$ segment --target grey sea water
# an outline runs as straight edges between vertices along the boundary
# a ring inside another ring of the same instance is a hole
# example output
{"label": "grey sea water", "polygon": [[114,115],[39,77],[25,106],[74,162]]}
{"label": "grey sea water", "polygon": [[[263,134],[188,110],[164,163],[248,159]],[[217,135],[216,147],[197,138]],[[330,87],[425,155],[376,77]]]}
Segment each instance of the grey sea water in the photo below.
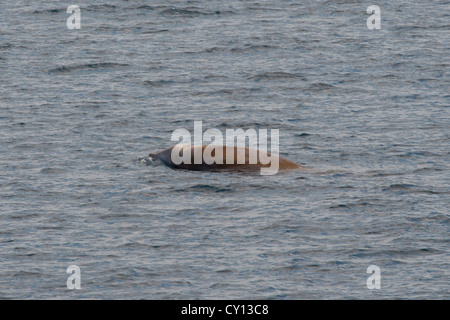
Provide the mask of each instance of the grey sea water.
{"label": "grey sea water", "polygon": [[[449,85],[450,1],[428,1],[203,1],[23,1],[1,0],[0,11],[0,299],[450,299],[449,209],[450,104]],[[308,168],[304,171],[283,173],[273,176],[177,171],[148,160],[148,154],[171,146],[170,135],[177,128],[193,129],[193,120],[202,120],[204,129],[279,129],[281,155]],[[66,25],[68,5],[81,6],[81,30],[69,30]],[[69,290],[66,285],[68,265],[78,265],[81,270],[81,290]],[[366,25],[370,4],[381,8],[381,30],[369,30]],[[369,290],[366,285],[369,265],[380,266],[381,289]]]}

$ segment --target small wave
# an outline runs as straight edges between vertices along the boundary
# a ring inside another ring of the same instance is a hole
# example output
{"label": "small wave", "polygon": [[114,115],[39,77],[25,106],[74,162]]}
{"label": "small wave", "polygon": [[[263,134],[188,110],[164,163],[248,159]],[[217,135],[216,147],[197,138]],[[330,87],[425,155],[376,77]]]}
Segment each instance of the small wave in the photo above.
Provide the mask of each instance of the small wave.
{"label": "small wave", "polygon": [[239,53],[244,53],[254,51],[262,50],[266,52],[266,51],[271,49],[275,49],[279,48],[278,46],[268,45],[253,45],[249,44],[242,47],[234,47],[230,49],[230,52]]}
{"label": "small wave", "polygon": [[293,136],[300,137],[307,137],[311,135],[312,134],[304,133],[298,133]]}
{"label": "small wave", "polygon": [[64,171],[64,170],[56,168],[44,168],[40,170],[40,173],[45,174],[56,174],[63,173]]}
{"label": "small wave", "polygon": [[47,9],[35,10],[31,13],[36,14],[57,14],[62,13],[67,11],[67,8],[54,8],[52,9]]}
{"label": "small wave", "polygon": [[68,66],[63,66],[59,67],[49,70],[49,73],[70,73],[75,71],[84,70],[96,69],[109,68],[114,68],[130,66],[128,64],[116,63],[91,63],[89,64],[74,65]]}
{"label": "small wave", "polygon": [[201,91],[192,93],[192,95],[197,96],[202,96],[221,95],[243,95],[247,96],[257,91],[260,91],[260,89],[250,88],[244,88],[226,89],[225,88],[221,89],[212,91]]}
{"label": "small wave", "polygon": [[176,83],[172,80],[147,80],[143,82],[145,83],[144,84],[148,86],[155,87],[161,87],[173,84]]}
{"label": "small wave", "polygon": [[224,15],[228,15],[235,14],[235,12],[229,10],[225,10],[205,11],[201,11],[195,8],[190,9],[186,8],[182,9],[178,8],[170,8],[163,10],[159,13],[164,16],[177,17],[194,17],[203,16]]}
{"label": "small wave", "polygon": [[13,44],[9,43],[2,43],[4,44],[0,44],[0,49],[1,51],[12,48],[13,46]]}
{"label": "small wave", "polygon": [[329,206],[330,209],[348,209],[361,208],[373,206],[375,205],[375,203],[367,201],[359,200],[361,201],[353,202],[355,203],[337,204]]}
{"label": "small wave", "polygon": [[335,88],[334,86],[326,83],[314,83],[308,87],[308,90],[315,91],[322,91],[331,90]]}
{"label": "small wave", "polygon": [[143,31],[142,34],[152,34],[165,32],[169,32],[169,29],[151,29],[149,30]]}
{"label": "small wave", "polygon": [[[234,270],[230,269],[224,268],[226,269],[220,269],[213,271],[220,274],[229,273],[233,273],[233,271]],[[214,284],[210,287],[215,287],[216,285],[220,285],[218,284]]]}
{"label": "small wave", "polygon": [[23,270],[19,270],[13,274],[13,277],[38,277],[42,276],[41,272],[36,272]]}
{"label": "small wave", "polygon": [[[446,213],[434,212],[429,212],[431,213],[422,216],[422,215],[418,217],[407,217],[406,219],[413,222],[425,223],[428,222],[438,222],[444,224],[449,224],[450,222],[450,217],[445,214]],[[443,241],[450,241],[450,239],[446,239]]]}
{"label": "small wave", "polygon": [[229,77],[222,75],[211,74],[204,76],[204,79],[207,80],[217,80],[228,79]]}
{"label": "small wave", "polygon": [[276,72],[265,72],[254,75],[253,75],[246,77],[250,80],[260,81],[269,80],[278,80],[297,79],[302,79],[300,80],[305,81],[307,80],[304,76],[297,73],[291,73],[279,71],[274,71]]}
{"label": "small wave", "polygon": [[133,6],[126,8],[129,9],[146,10],[150,10],[152,11],[157,9],[159,7],[148,5],[136,5],[138,6]]}
{"label": "small wave", "polygon": [[177,189],[176,191],[183,192],[217,192],[215,193],[224,192],[234,192],[234,190],[228,186],[223,187],[221,186],[217,186],[206,184],[199,184],[190,187],[181,189]]}
{"label": "small wave", "polygon": [[389,186],[382,189],[382,191],[386,191],[401,190],[407,190],[412,188],[416,186],[415,185],[409,184],[393,184]]}
{"label": "small wave", "polygon": [[231,121],[227,123],[223,122],[214,127],[223,130],[234,128],[239,128],[245,131],[245,130],[250,129],[269,128],[276,128],[276,124],[269,122],[255,122],[257,121],[251,122],[250,122]]}
{"label": "small wave", "polygon": [[211,53],[224,52],[228,50],[228,48],[227,47],[223,47],[216,46],[208,48],[207,48],[199,52],[202,53]]}
{"label": "small wave", "polygon": [[210,14],[210,13],[200,11],[196,10],[184,9],[173,8],[169,8],[164,10],[159,13],[164,16],[189,17],[202,16]]}
{"label": "small wave", "polygon": [[361,258],[366,257],[376,257],[381,256],[398,257],[396,258],[403,257],[420,256],[431,255],[435,255],[443,253],[441,250],[432,248],[406,248],[402,249],[396,250],[391,249],[380,251],[374,251],[358,250],[361,251],[350,256]]}
{"label": "small wave", "polygon": [[423,167],[425,168],[420,168],[415,170],[414,172],[413,170],[413,173],[428,172],[438,172],[443,171],[445,170],[441,168],[427,167]]}
{"label": "small wave", "polygon": [[87,10],[90,11],[90,10],[94,11],[99,10],[103,11],[106,10],[115,10],[117,7],[114,5],[104,3],[102,4],[95,4],[87,6]]}
{"label": "small wave", "polygon": [[397,157],[406,158],[417,156],[434,157],[438,157],[442,155],[433,152],[425,151],[410,151],[400,154],[396,155]]}
{"label": "small wave", "polygon": [[152,248],[152,245],[144,243],[143,243],[131,241],[120,244],[114,247],[114,248],[119,249],[126,249],[143,250],[147,250],[150,248]]}
{"label": "small wave", "polygon": [[386,192],[393,191],[404,191],[410,193],[415,193],[436,194],[449,194],[448,190],[431,187],[420,186],[409,184],[393,184],[389,186],[382,189],[382,191]]}
{"label": "small wave", "polygon": [[102,62],[100,63],[90,63],[77,65],[67,66],[63,66],[53,69],[50,70],[49,73],[68,73],[80,70],[100,69],[105,68],[113,68],[126,67],[130,65],[123,63],[106,62]]}

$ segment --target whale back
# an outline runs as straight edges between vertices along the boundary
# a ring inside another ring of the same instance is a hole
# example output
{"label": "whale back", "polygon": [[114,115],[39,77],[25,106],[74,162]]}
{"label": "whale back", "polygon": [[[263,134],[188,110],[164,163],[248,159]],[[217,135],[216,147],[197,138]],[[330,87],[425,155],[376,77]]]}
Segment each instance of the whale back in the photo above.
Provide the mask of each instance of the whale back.
{"label": "whale back", "polygon": [[[262,168],[269,168],[272,162],[278,160],[278,170],[298,169],[302,167],[298,164],[281,157],[276,156],[258,149],[253,149],[245,147],[211,145],[193,146],[184,146],[178,144],[157,153],[151,153],[150,157],[161,160],[166,165],[172,168],[179,169],[183,169],[200,171],[209,170],[242,170],[249,171],[258,170]],[[190,163],[184,163],[176,164],[172,159],[172,151],[176,155],[183,157],[183,148],[190,148]],[[198,153],[198,159],[201,159],[200,163],[196,163],[195,154]]]}

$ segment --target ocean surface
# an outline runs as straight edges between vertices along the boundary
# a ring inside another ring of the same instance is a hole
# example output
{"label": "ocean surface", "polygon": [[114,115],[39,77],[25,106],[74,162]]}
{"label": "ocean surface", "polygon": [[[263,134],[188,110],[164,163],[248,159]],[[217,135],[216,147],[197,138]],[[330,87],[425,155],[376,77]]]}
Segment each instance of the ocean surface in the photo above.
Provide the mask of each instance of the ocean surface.
{"label": "ocean surface", "polygon": [[[0,1],[0,299],[450,299],[450,88],[450,1],[425,1],[205,1],[84,1]],[[171,133],[182,127],[192,132],[194,121],[203,121],[203,129],[280,129],[280,155],[305,166],[306,170],[285,172],[272,176],[224,172],[195,172],[171,169],[148,158],[148,154],[172,146]],[[80,5],[81,29],[69,30],[66,25],[68,5]],[[80,267],[81,290],[68,290],[66,269],[72,264]],[[368,6],[377,4],[381,10],[381,29],[368,30]],[[368,289],[369,265],[380,267],[381,289]]]}

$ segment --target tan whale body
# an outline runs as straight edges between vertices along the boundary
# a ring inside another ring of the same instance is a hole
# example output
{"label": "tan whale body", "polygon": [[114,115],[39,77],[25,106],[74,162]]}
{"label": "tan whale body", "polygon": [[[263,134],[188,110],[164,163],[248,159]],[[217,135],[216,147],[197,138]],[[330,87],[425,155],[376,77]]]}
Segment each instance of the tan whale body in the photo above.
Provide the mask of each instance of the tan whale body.
{"label": "tan whale body", "polygon": [[[198,146],[189,146],[191,149],[191,159],[190,163],[183,163],[177,164],[172,161],[172,151],[174,147],[180,146],[181,145],[176,145],[162,151],[155,153],[149,153],[151,158],[160,160],[166,165],[172,168],[199,171],[233,170],[236,171],[254,171],[261,170],[261,168],[270,168],[272,163],[278,160],[278,166],[277,170],[289,170],[303,168],[299,165],[284,158],[275,156],[256,149],[250,149],[246,147],[226,146],[216,146],[216,148],[222,148],[222,163],[212,163],[211,159],[215,156],[215,151],[203,153],[208,145]],[[200,151],[199,148],[201,148],[202,159],[201,163],[194,163],[194,156],[195,150]],[[232,162],[227,160],[227,153],[234,154],[234,159]],[[255,154],[256,151],[257,157],[256,161],[250,161],[250,154]],[[267,159],[263,164],[260,159],[265,157],[269,157],[271,162],[267,163]],[[210,152],[211,156],[207,157]]]}

